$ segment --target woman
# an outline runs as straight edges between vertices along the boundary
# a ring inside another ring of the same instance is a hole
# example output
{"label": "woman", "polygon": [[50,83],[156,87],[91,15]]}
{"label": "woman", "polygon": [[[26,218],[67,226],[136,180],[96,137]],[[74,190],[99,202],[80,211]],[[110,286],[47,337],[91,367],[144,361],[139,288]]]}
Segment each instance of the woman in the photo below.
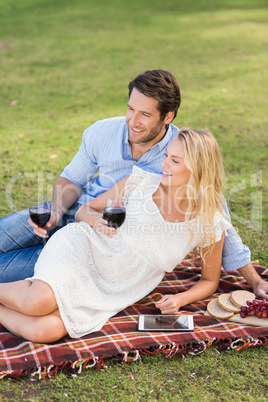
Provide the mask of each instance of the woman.
{"label": "woman", "polygon": [[[166,150],[166,155],[162,163],[163,171],[162,176],[146,172],[134,166],[132,175],[118,182],[113,188],[81,207],[76,214],[77,223],[70,224],[54,234],[45,247],[36,264],[34,278],[0,285],[0,321],[9,331],[32,341],[47,343],[55,341],[68,334],[72,337],[79,337],[100,329],[111,316],[145,296],[157,286],[166,272],[170,272],[193,249],[200,247],[202,259],[202,269],[200,281],[187,291],[174,295],[164,295],[156,305],[164,315],[176,313],[180,307],[208,297],[216,291],[219,282],[224,231],[231,226],[223,217],[221,208],[222,168],[220,151],[212,134],[207,131],[188,129],[182,129]],[[108,195],[124,195],[127,201],[127,213],[125,222],[117,231],[109,226],[103,218],[103,212]],[[112,246],[112,257],[109,255]]]}

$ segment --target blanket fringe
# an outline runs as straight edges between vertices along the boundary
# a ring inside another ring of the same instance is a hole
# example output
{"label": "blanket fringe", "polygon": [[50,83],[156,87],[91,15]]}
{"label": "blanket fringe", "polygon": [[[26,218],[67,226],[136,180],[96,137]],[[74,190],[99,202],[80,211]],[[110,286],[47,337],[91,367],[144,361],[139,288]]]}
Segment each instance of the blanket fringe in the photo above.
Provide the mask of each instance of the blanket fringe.
{"label": "blanket fringe", "polygon": [[136,349],[129,352],[123,351],[121,361],[121,363],[136,361],[141,359],[139,350]]}
{"label": "blanket fringe", "polygon": [[[261,338],[251,338],[245,339],[241,338],[237,339],[231,343],[230,347],[233,349],[237,350],[235,351],[240,351],[246,348],[251,347],[260,346],[264,346],[268,344],[268,338],[263,337],[263,339]],[[241,344],[242,342],[242,346]]]}
{"label": "blanket fringe", "polygon": [[[203,341],[197,341],[190,344],[183,345],[179,345],[174,342],[170,344],[166,344],[145,348],[128,351],[123,351],[120,355],[114,356],[121,364],[128,363],[139,360],[141,360],[141,355],[152,356],[160,353],[164,354],[166,358],[170,359],[176,356],[180,357],[184,359],[186,354],[193,355],[198,355],[213,345],[218,345],[217,352],[235,350],[238,352],[244,349],[251,347],[265,346],[268,345],[268,337],[264,336],[256,338],[228,338],[223,339],[209,338]],[[59,363],[51,363],[46,366],[28,370],[8,370],[0,372],[0,379],[7,377],[13,378],[30,375],[32,377],[37,377],[39,380],[46,377],[56,377],[58,372],[63,370],[74,376],[81,374],[82,370],[95,367],[98,370],[104,370],[108,368],[104,361],[108,359],[104,357],[96,357],[92,356],[87,358],[78,360]]]}

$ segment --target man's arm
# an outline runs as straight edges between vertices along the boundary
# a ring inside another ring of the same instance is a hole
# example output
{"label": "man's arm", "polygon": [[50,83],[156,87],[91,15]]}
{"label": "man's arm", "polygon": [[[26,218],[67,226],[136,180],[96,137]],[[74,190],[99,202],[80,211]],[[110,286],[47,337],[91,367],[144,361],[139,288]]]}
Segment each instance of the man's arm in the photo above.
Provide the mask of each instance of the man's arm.
{"label": "man's arm", "polygon": [[248,283],[252,288],[254,293],[257,297],[258,298],[263,299],[267,299],[268,301],[268,282],[263,280],[256,271],[251,262],[246,265],[238,270],[239,274],[245,278]]}
{"label": "man's arm", "polygon": [[48,237],[47,232],[55,228],[61,218],[65,213],[77,200],[81,194],[82,189],[70,181],[60,176],[56,181],[53,191],[53,195],[51,209],[51,218],[45,226],[41,228],[34,224],[31,219],[28,220],[29,224],[33,227],[34,233],[41,237],[45,238]]}
{"label": "man's arm", "polygon": [[66,212],[77,200],[80,196],[82,192],[81,188],[67,179],[60,176],[56,181],[53,191],[53,196],[52,201],[51,212],[56,218],[58,223],[61,218]]}
{"label": "man's arm", "polygon": [[[258,274],[254,268],[252,264],[250,259],[251,255],[249,248],[243,244],[241,238],[233,227],[227,230],[227,235],[224,241],[222,259],[222,265],[225,270],[229,272],[235,270],[239,271],[240,275],[244,277],[253,290],[254,294],[259,298],[263,298],[268,299],[268,282],[264,281]],[[224,213],[226,218],[231,222],[230,216],[227,205],[224,201],[223,207]]]}
{"label": "man's arm", "polygon": [[46,238],[48,237],[47,231],[53,230],[57,225],[61,218],[65,213],[77,200],[81,194],[83,186],[87,184],[98,170],[98,165],[94,153],[95,147],[98,145],[94,138],[98,138],[98,125],[94,124],[84,131],[83,136],[82,143],[77,153],[58,178],[54,186],[51,211],[51,217],[48,223],[41,229],[30,220],[28,222],[34,228],[34,233],[41,237]]}

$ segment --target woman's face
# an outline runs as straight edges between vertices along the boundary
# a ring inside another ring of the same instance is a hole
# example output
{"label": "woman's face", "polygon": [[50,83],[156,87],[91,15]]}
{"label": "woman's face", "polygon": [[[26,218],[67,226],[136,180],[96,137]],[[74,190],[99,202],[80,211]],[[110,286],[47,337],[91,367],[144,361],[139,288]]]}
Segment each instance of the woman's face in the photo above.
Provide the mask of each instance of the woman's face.
{"label": "woman's face", "polygon": [[184,146],[181,140],[175,138],[169,145],[166,151],[165,157],[162,162],[163,173],[161,183],[165,186],[169,186],[179,188],[186,188],[186,184],[187,184],[190,178],[191,174],[184,162],[184,157],[185,155],[184,150]]}

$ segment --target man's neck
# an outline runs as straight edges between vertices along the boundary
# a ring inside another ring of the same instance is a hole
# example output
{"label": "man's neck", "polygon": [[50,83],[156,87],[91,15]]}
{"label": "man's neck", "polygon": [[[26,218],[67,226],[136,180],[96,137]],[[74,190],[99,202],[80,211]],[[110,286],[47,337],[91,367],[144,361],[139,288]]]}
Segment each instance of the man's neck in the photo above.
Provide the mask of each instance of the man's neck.
{"label": "man's neck", "polygon": [[147,143],[141,144],[136,144],[130,143],[131,148],[132,158],[133,160],[137,161],[147,152],[151,149],[151,146],[148,146]]}
{"label": "man's neck", "polygon": [[133,160],[137,161],[147,152],[156,144],[160,142],[165,136],[167,132],[168,128],[167,128],[162,135],[157,136],[156,138],[151,141],[147,142],[141,143],[136,144],[136,143],[129,142],[131,149],[132,156]]}

